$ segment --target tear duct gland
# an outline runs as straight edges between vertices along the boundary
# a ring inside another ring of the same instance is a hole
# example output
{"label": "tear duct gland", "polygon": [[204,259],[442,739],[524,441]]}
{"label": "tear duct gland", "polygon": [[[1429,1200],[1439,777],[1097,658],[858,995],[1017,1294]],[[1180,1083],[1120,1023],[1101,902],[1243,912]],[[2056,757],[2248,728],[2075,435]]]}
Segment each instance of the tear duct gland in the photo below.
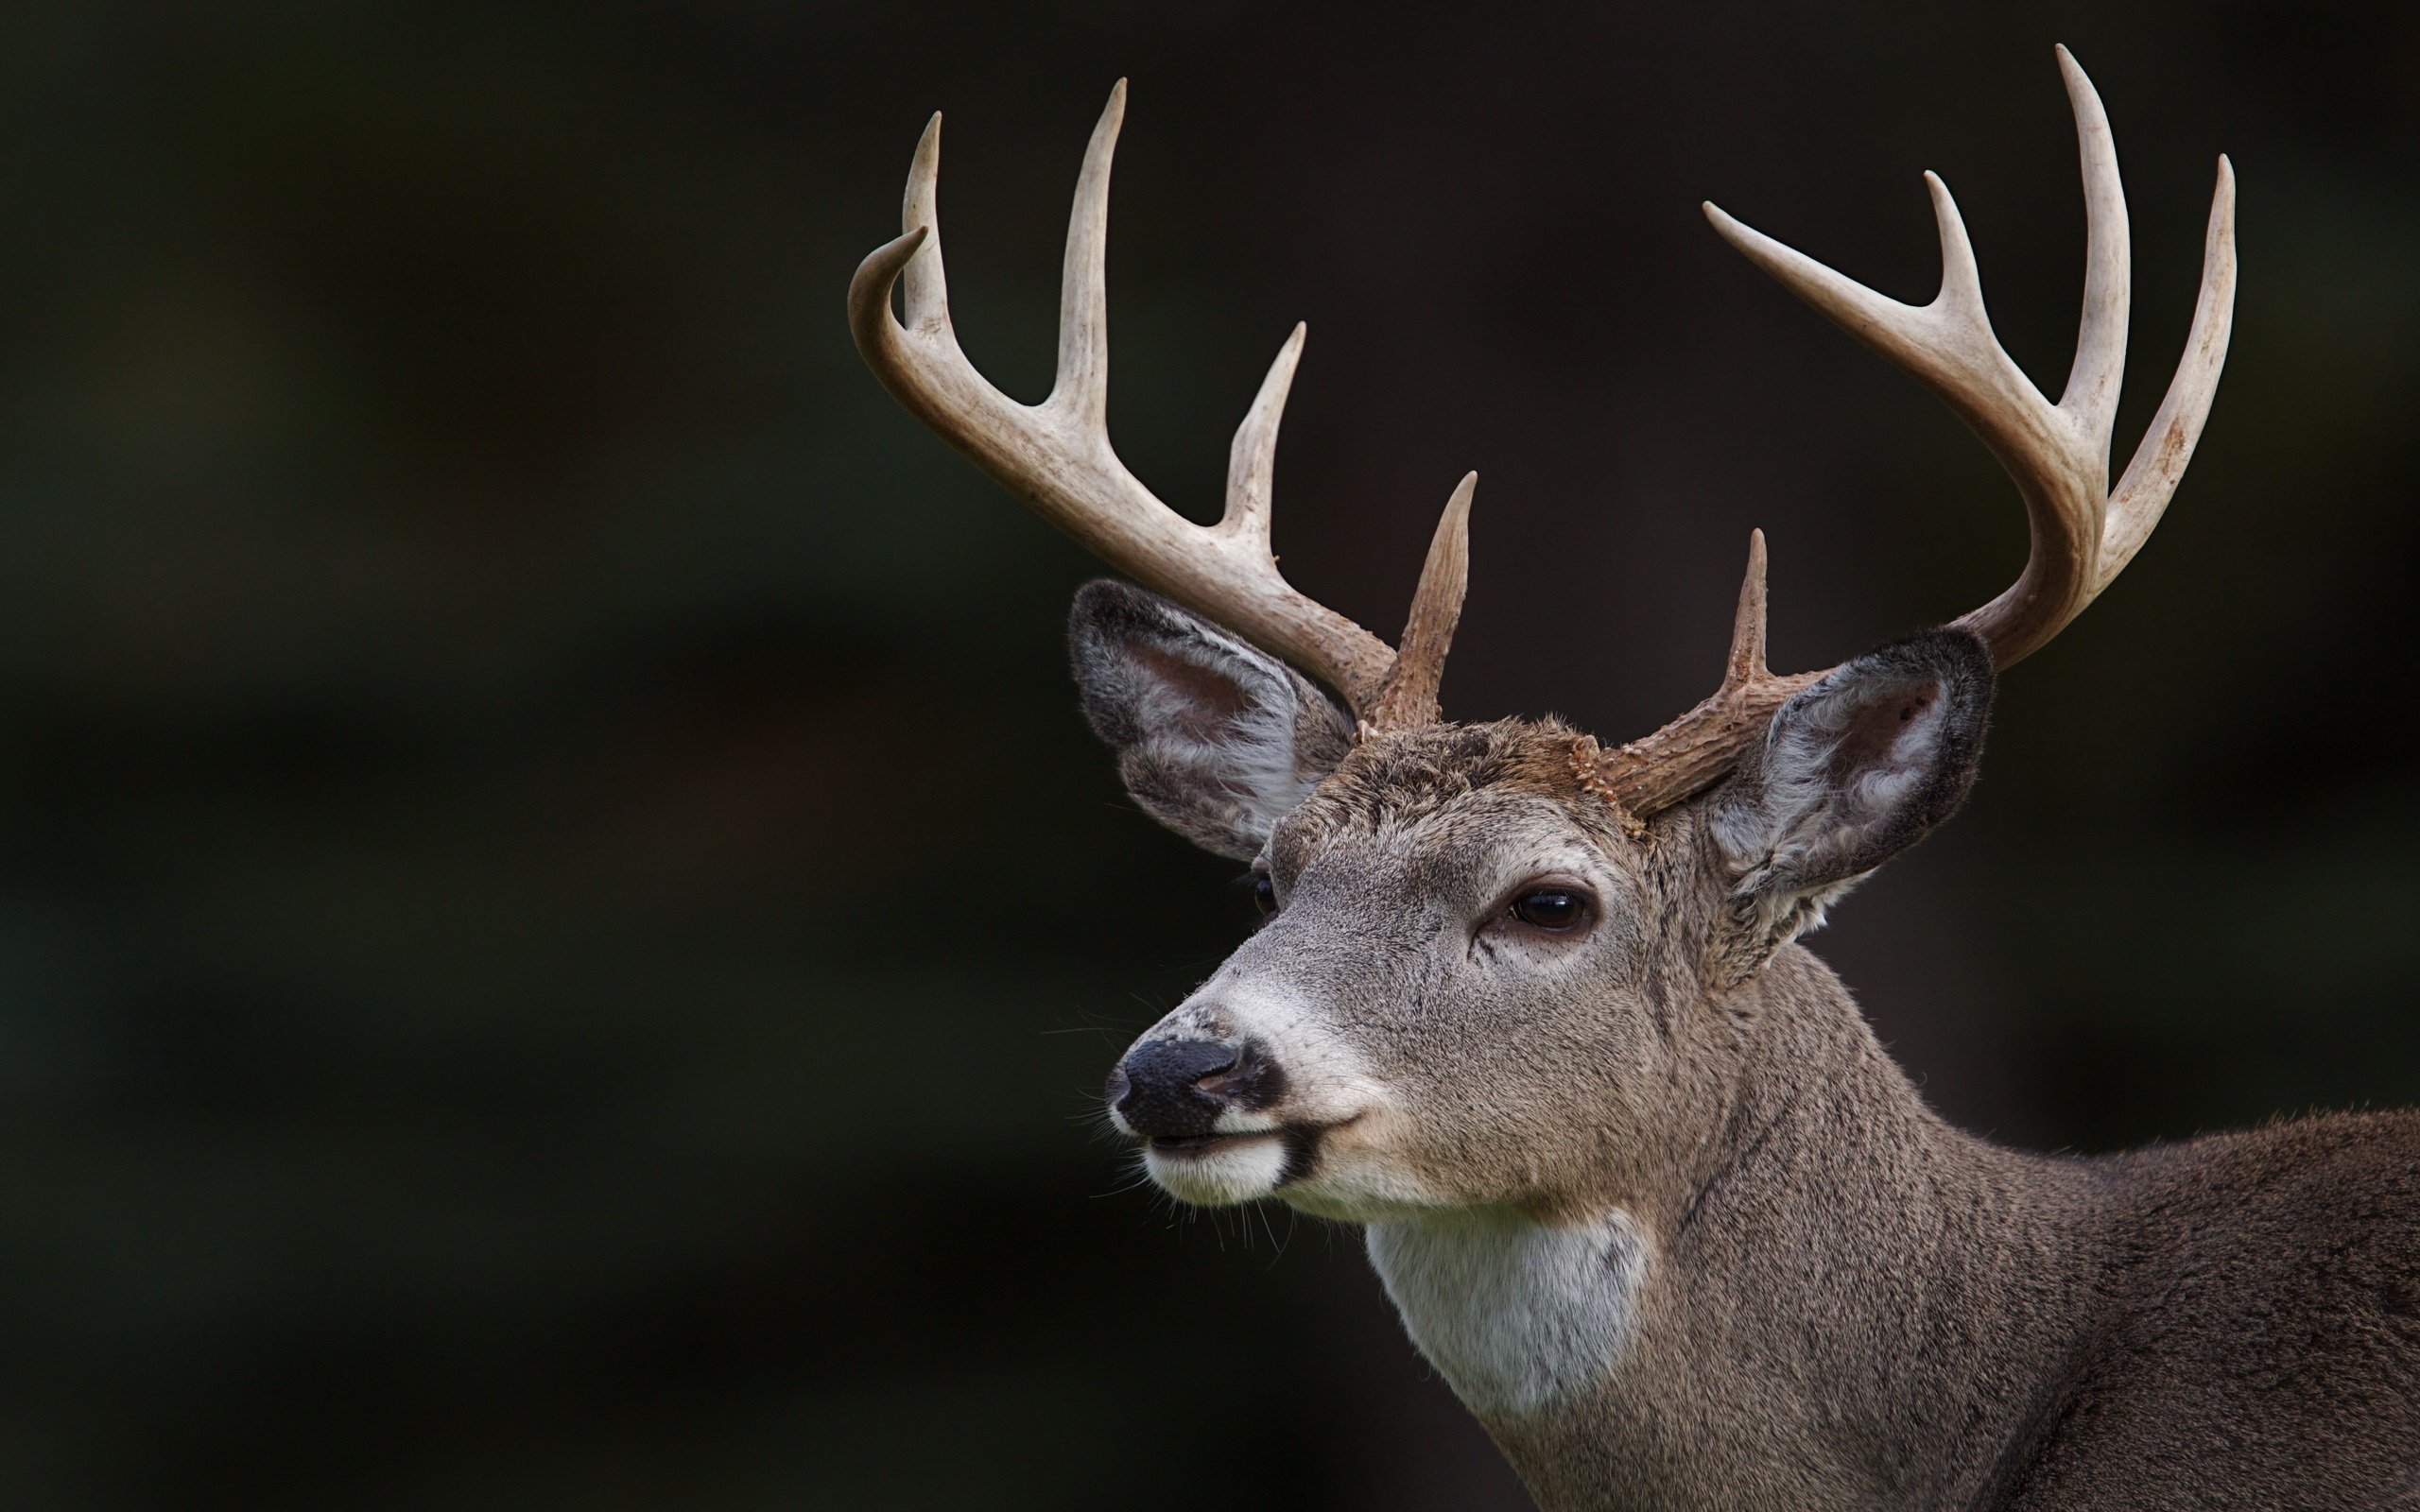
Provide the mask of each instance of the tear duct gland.
{"label": "tear duct gland", "polygon": [[1971,248],[1946,187],[1927,175],[1943,252],[1941,293],[1924,307],[1889,301],[1707,206],[1715,229],[1786,286],[1943,398],[2010,471],[2032,527],[2030,560],[2009,591],[1952,623],[1810,675],[1766,669],[1763,541],[1754,537],[1721,685],[1660,731],[1610,748],[1555,723],[1442,724],[1436,690],[1463,592],[1472,479],[1454,490],[1394,648],[1285,583],[1268,545],[1275,435],[1304,335],[1289,336],[1236,436],[1221,523],[1197,527],[1164,507],[1120,463],[1107,439],[1103,238],[1121,84],[1087,150],[1067,240],[1057,386],[1040,406],[1014,404],[974,371],[951,333],[936,213],[938,117],[915,153],[900,237],[865,260],[849,296],[858,348],[899,401],[1016,496],[1144,587],[1097,582],[1079,595],[1070,640],[1085,710],[1141,806],[1189,839],[1254,866],[1275,908],[1264,927],[1121,1059],[1110,1107],[1164,1188],[1198,1203],[1274,1198],[1366,1228],[1372,1258],[1414,1340],[1496,1438],[1546,1509],[2370,1507],[2420,1494],[2419,1124],[2409,1114],[2325,1117],[2097,1160],[2039,1158],[1976,1140],[1932,1116],[1801,936],[1857,882],[1948,817],[1976,772],[1995,675],[2046,643],[2110,584],[2154,528],[2195,445],[2225,355],[2234,287],[2232,177],[2221,158],[2187,351],[2141,446],[2113,487],[2107,463],[2129,314],[2127,222],[2108,122],[2087,79],[2060,51],[2082,158],[2088,227],[2083,314],[2073,369],[2056,404],[2036,390],[1993,338]]}

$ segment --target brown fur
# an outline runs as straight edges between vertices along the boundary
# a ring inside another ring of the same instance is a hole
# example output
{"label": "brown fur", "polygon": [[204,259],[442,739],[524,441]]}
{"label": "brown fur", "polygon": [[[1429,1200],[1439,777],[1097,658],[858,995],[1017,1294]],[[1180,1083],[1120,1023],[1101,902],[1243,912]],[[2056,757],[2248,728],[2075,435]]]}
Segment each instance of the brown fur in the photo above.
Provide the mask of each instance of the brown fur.
{"label": "brown fur", "polygon": [[[1261,1042],[1289,1077],[1282,1125],[1311,1154],[1262,1186],[1247,1162],[1214,1180],[1170,1160],[1153,1174],[1193,1201],[1274,1195],[1308,1211],[1361,1223],[1409,1327],[1485,1422],[1547,1512],[1728,1512],[2420,1508],[2420,1114],[2334,1115],[2088,1160],[2020,1153],[1956,1130],[1928,1110],[1830,971],[1793,938],[1838,892],[1949,813],[1978,760],[1990,672],[1970,642],[1939,633],[1860,658],[1794,699],[1731,782],[1633,830],[1589,789],[1556,722],[1434,728],[1371,740],[1335,757],[1322,782],[1258,838],[1281,911],[1148,1038]],[[1564,939],[1504,924],[1505,899],[1543,873],[1590,890],[1602,917]],[[1950,709],[1934,735],[1894,746],[1916,707]],[[1510,1319],[1509,1354],[1488,1331],[1469,1318]],[[1236,685],[1286,686],[1242,668]]]}
{"label": "brown fur", "polygon": [[[2420,1114],[2332,1115],[2091,1160],[2027,1156],[1960,1132],[1930,1113],[1824,965],[1793,944],[1736,993],[1703,998],[1688,968],[1708,902],[1702,826],[1688,812],[1665,821],[1634,857],[1677,930],[1653,968],[1664,1035],[1719,1075],[1670,1083],[1651,1156],[1599,1164],[1577,1140],[1571,1168],[1534,1183],[1538,1209],[1588,1208],[1616,1180],[1657,1248],[1638,1340],[1614,1379],[1540,1421],[1488,1423],[1545,1507],[2154,1509],[2420,1506]],[[1457,829],[1457,806],[1484,792],[1548,797],[1603,844],[1631,847],[1561,760],[1570,736],[1562,727],[1509,724],[1426,732],[1357,750],[1280,832],[1280,868],[1343,842],[1423,823]]]}

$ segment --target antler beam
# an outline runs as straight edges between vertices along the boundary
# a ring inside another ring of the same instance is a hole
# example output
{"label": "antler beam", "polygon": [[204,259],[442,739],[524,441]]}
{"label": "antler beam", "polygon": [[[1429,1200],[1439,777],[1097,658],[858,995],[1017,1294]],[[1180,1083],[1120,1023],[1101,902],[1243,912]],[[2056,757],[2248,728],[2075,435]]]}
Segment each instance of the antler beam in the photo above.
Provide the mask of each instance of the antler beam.
{"label": "antler beam", "polygon": [[[2047,400],[2003,350],[1993,333],[1971,244],[1949,191],[1938,176],[1927,173],[1942,247],[1943,281],[1935,300],[1920,308],[1887,299],[1736,220],[1710,203],[1703,210],[1716,230],[1766,272],[1944,400],[1979,437],[2014,480],[2028,510],[2031,541],[2027,566],[2008,591],[1954,622],[1979,635],[2002,669],[2045,645],[2120,573],[2153,530],[2188,462],[2211,405],[2229,340],[2236,275],[2233,174],[2222,155],[2206,232],[2201,286],[2185,352],[2157,414],[2114,491],[2107,485],[2110,444],[2123,371],[2130,294],[2128,224],[2114,144],[2102,105],[2083,71],[2063,46],[2056,51],[2077,124],[2087,218],[2087,264],[2081,330],[2068,382],[2056,405]],[[1821,674],[1777,679],[1762,670],[1761,652],[1744,664],[1737,636],[1723,689],[1664,730],[1601,758],[1599,781],[1631,815],[1643,816],[1701,790],[1728,770],[1782,700]],[[1748,597],[1757,599],[1757,641],[1761,645],[1762,547],[1753,548]]]}
{"label": "antler beam", "polygon": [[[1104,269],[1109,180],[1127,91],[1120,79],[1092,136],[1079,180],[1063,261],[1057,378],[1050,396],[1039,405],[1020,405],[985,380],[964,355],[951,323],[938,225],[937,190],[941,116],[934,115],[916,150],[903,207],[903,235],[867,256],[852,282],[848,304],[856,345],[882,383],[906,408],[1027,505],[1115,569],[1300,666],[1341,693],[1367,734],[1397,727],[1408,717],[1436,718],[1434,670],[1421,671],[1450,639],[1453,619],[1413,615],[1426,650],[1399,678],[1397,655],[1370,631],[1290,588],[1279,572],[1270,545],[1271,479],[1279,422],[1305,335],[1299,324],[1281,349],[1233,441],[1223,518],[1213,527],[1194,525],[1155,498],[1118,459],[1107,435],[1107,331]],[[1467,481],[1449,507],[1423,579],[1421,604],[1461,601]],[[891,313],[893,285],[903,288],[904,323]],[[1450,595],[1429,582],[1441,571],[1452,579]]]}

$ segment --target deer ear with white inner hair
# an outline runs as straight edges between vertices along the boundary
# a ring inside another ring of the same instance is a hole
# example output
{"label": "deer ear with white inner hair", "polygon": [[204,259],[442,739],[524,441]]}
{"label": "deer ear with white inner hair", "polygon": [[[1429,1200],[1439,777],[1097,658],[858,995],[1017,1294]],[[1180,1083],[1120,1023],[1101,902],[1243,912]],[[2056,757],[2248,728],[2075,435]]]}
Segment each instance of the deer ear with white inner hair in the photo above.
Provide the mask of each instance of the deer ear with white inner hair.
{"label": "deer ear with white inner hair", "polygon": [[1351,725],[1342,711],[1305,677],[1275,658],[1163,597],[1115,580],[1096,580],[1080,590],[1070,617],[1070,647],[1084,713],[1094,730],[1116,750],[1121,777],[1131,796],[1159,822],[1211,851],[1247,862],[1258,854],[1279,819],[1297,806],[1341,760],[1351,745]]}
{"label": "deer ear with white inner hair", "polygon": [[1943,627],[1856,657],[1788,699],[1713,801],[1712,834],[1733,871],[1731,907],[1717,953],[1743,976],[1795,936],[1821,926],[1825,909],[1863,877],[1916,842],[1957,810],[1979,766],[1995,679],[1990,653],[1978,636],[1964,629]]}

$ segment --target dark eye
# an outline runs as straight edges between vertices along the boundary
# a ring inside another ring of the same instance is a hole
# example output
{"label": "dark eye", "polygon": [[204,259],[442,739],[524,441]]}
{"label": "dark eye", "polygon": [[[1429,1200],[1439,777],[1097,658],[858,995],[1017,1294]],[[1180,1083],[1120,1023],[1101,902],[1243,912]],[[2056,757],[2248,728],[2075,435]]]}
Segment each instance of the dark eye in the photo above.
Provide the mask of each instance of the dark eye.
{"label": "dark eye", "polygon": [[1273,913],[1277,907],[1272,878],[1265,874],[1254,874],[1250,881],[1250,889],[1253,902],[1259,912],[1265,915]]}
{"label": "dark eye", "polygon": [[1541,929],[1551,931],[1566,931],[1584,920],[1588,906],[1585,895],[1572,889],[1546,887],[1525,892],[1513,901],[1509,911],[1521,921]]}

